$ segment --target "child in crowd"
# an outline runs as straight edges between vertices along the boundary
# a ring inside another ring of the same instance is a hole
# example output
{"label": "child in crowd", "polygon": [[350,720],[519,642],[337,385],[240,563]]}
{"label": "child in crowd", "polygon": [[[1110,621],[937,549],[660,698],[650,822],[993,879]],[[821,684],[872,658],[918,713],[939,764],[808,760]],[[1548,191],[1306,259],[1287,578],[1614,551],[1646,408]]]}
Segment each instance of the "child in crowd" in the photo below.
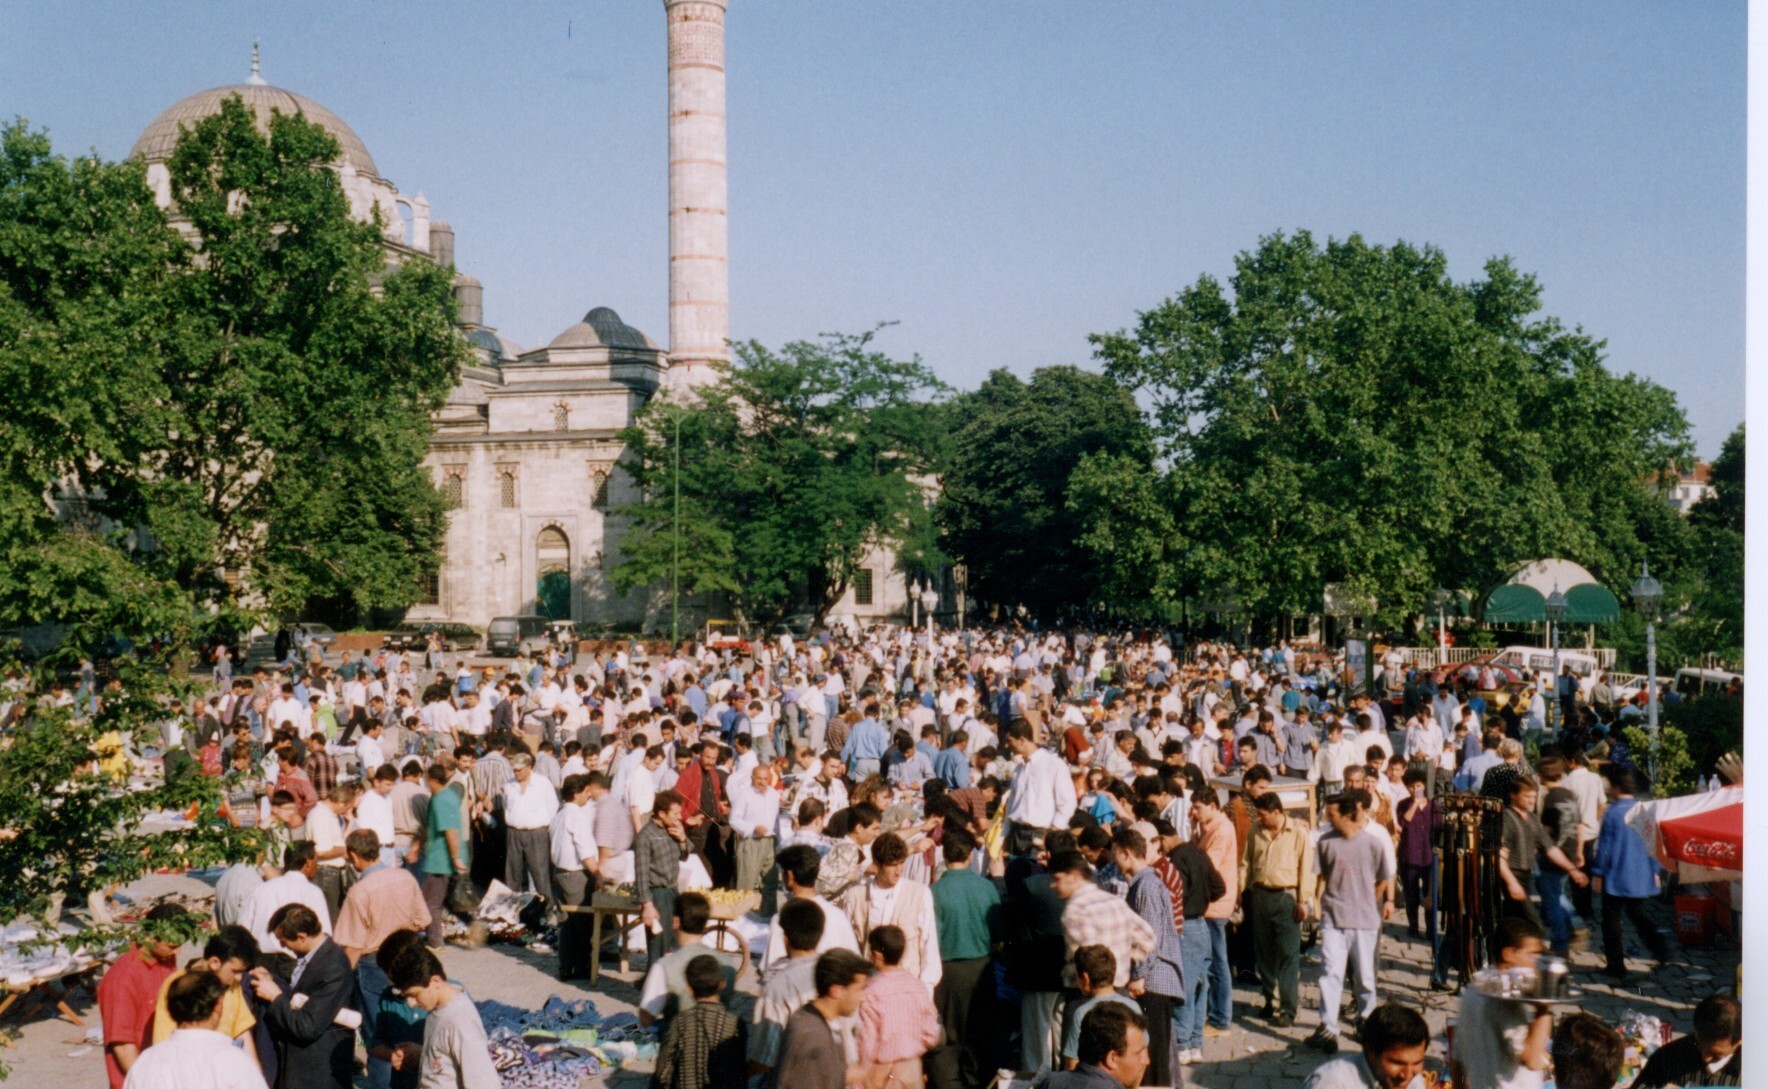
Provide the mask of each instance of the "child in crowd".
{"label": "child in crowd", "polygon": [[1078,1063],[1081,1026],[1086,1014],[1101,1003],[1117,1002],[1138,1013],[1142,1012],[1135,1000],[1119,992],[1114,985],[1116,974],[1116,957],[1106,945],[1084,945],[1076,950],[1074,958],[1078,989],[1082,997],[1064,1020],[1065,1027],[1061,1050],[1062,1069],[1074,1070]]}
{"label": "child in crowd", "polygon": [[[860,1065],[866,1073],[866,1085],[912,1087],[923,1085],[922,1056],[942,1040],[941,1022],[925,982],[900,967],[906,948],[906,936],[900,927],[888,925],[871,929],[867,946],[876,974],[869,983],[858,1016],[857,1048]],[[879,1068],[889,1068],[886,1075]]]}
{"label": "child in crowd", "polygon": [[694,1001],[690,1007],[671,1019],[659,1050],[655,1072],[655,1082],[659,1089],[743,1089],[747,1082],[745,1024],[726,1008],[719,996],[725,985],[724,974],[718,960],[708,953],[692,957],[683,971]]}

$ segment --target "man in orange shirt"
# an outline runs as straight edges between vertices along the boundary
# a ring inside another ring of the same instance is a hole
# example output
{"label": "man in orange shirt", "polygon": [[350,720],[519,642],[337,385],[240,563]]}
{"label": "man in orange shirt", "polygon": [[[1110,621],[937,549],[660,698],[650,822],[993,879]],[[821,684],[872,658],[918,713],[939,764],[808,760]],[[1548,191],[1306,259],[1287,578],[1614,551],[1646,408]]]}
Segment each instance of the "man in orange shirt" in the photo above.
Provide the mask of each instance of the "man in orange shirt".
{"label": "man in orange shirt", "polygon": [[[379,864],[382,846],[376,833],[365,828],[350,832],[345,841],[347,862],[359,875],[340,908],[333,936],[355,969],[364,1011],[376,1012],[389,985],[386,967],[378,963],[376,951],[393,932],[404,930],[426,931],[432,918],[416,878],[400,864]],[[362,1037],[371,1057],[377,1042],[372,1036],[373,1016],[362,1022]]]}
{"label": "man in orange shirt", "polygon": [[[1205,1034],[1218,1036],[1225,1033],[1232,1018],[1232,977],[1228,956],[1226,927],[1235,905],[1236,891],[1230,883],[1221,897],[1211,901],[1205,911],[1204,920],[1209,932],[1210,948],[1208,967],[1209,986]],[[1191,813],[1194,842],[1208,857],[1219,874],[1237,873],[1241,849],[1233,823],[1223,812],[1213,791],[1207,790],[1193,793]]]}

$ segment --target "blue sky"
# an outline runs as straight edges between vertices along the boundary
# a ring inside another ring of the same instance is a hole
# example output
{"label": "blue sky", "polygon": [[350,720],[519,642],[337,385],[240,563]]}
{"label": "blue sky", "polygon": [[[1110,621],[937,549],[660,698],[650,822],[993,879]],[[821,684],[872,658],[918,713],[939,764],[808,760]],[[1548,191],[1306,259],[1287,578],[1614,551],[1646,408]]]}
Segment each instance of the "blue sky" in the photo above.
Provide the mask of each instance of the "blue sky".
{"label": "blue sky", "polygon": [[[1742,4],[1063,3],[734,0],[728,34],[733,335],[771,343],[896,319],[880,344],[897,355],[918,353],[950,384],[971,388],[991,369],[1090,361],[1086,334],[1117,329],[1205,272],[1226,276],[1235,254],[1276,230],[1436,244],[1462,280],[1500,253],[1542,278],[1548,311],[1609,341],[1610,363],[1676,389],[1706,457],[1743,417],[1746,9]],[[328,105],[360,134],[385,174],[405,192],[421,191],[458,232],[458,264],[485,282],[487,320],[526,347],[547,340],[595,305],[610,305],[662,344],[667,340],[664,29],[661,2],[136,4],[109,7],[15,0],[0,7],[0,112],[49,128],[60,150],[120,157],[159,110],[191,92],[245,78],[252,38],[262,39],[266,79]]]}

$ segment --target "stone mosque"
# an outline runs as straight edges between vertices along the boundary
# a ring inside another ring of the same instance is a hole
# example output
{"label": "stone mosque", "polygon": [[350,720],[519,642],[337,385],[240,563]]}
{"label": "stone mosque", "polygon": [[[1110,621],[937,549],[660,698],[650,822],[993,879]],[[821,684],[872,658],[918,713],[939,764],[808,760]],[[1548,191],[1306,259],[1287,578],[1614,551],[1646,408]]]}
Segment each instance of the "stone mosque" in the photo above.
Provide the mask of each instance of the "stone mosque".
{"label": "stone mosque", "polygon": [[[482,283],[463,272],[453,278],[459,325],[474,355],[435,421],[426,463],[453,504],[440,572],[406,616],[413,621],[449,620],[483,627],[492,617],[528,613],[595,624],[657,628],[659,594],[642,589],[617,594],[610,578],[625,527],[616,511],[637,498],[617,434],[660,389],[687,390],[712,378],[729,353],[724,26],[726,0],[664,0],[668,61],[669,351],[605,306],[595,306],[545,344],[523,348],[486,323]],[[148,182],[162,206],[171,206],[167,160],[184,126],[216,112],[235,94],[267,124],[272,111],[299,115],[331,132],[342,150],[336,168],[353,215],[366,220],[380,212],[389,261],[423,255],[446,267],[454,267],[455,233],[420,192],[408,197],[386,178],[357,133],[326,107],[263,81],[255,48],[249,81],[202,91],[175,103],[151,122],[130,151],[148,162]],[[862,619],[909,614],[909,586],[882,549],[833,612]]]}

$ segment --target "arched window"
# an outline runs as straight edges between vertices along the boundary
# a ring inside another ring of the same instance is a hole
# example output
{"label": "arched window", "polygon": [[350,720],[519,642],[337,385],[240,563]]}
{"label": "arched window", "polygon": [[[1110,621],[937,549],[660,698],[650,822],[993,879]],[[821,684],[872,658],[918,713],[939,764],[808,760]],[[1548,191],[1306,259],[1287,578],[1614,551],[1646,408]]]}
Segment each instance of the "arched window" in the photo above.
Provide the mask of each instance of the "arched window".
{"label": "arched window", "polygon": [[592,506],[596,509],[606,509],[609,502],[611,464],[604,462],[592,462],[590,466],[590,480],[592,495]]}
{"label": "arched window", "polygon": [[442,580],[441,572],[447,561],[446,544],[438,552],[438,569],[420,580],[418,605],[438,606],[442,604],[441,586]]}
{"label": "arched window", "polygon": [[518,483],[517,472],[514,466],[502,466],[498,471],[500,490],[501,506],[505,508],[515,508],[519,507]]}
{"label": "arched window", "polygon": [[445,497],[452,508],[461,508],[464,504],[464,468],[455,467],[445,469],[442,488]]}
{"label": "arched window", "polygon": [[556,431],[564,432],[569,430],[570,406],[561,402],[554,405],[554,426]]}

